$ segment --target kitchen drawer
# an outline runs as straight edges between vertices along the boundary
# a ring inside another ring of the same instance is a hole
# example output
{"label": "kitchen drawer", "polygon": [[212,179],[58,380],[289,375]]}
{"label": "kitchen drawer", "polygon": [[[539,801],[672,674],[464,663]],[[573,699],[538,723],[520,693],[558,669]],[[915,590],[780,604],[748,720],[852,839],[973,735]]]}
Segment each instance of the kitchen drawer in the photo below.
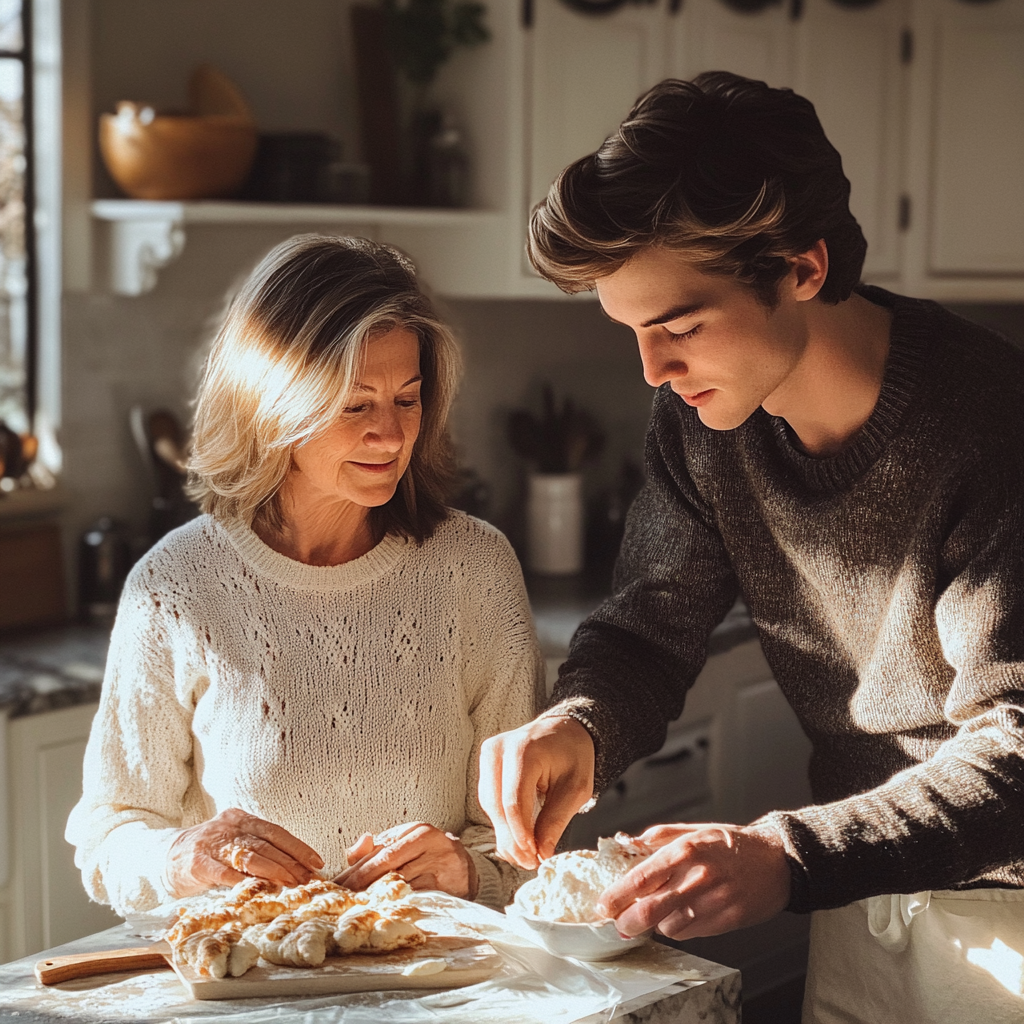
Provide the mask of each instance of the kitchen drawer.
{"label": "kitchen drawer", "polygon": [[711,743],[709,723],[703,722],[670,731],[664,745],[658,752],[635,763],[603,794],[591,812],[575,817],[570,830],[570,842],[573,847],[593,846],[597,837],[624,831],[636,834],[653,823],[708,820],[714,817],[709,768]]}

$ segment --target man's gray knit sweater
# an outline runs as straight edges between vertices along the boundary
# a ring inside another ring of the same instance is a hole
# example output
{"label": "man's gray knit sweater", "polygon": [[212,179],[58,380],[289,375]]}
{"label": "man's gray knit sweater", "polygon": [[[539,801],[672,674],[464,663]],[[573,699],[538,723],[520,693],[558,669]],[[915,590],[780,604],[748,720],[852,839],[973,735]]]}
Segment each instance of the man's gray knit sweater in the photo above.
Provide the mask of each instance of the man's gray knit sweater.
{"label": "man's gray knit sweater", "polygon": [[891,344],[880,396],[870,419],[838,455],[821,459],[803,454],[784,421],[759,410],[741,426],[725,433],[705,428],[694,411],[664,385],[656,395],[647,444],[648,482],[631,510],[611,597],[578,629],[553,697],[556,709],[579,719],[595,737],[599,791],[638,758],[659,749],[705,659],[707,638],[740,593],[749,607],[772,671],[814,745],[810,773],[815,806],[766,816],[783,834],[793,873],[792,911],[837,907],[869,895],[984,886],[1024,887],[1024,355],[997,336],[930,304],[865,287],[864,297],[893,308]]}

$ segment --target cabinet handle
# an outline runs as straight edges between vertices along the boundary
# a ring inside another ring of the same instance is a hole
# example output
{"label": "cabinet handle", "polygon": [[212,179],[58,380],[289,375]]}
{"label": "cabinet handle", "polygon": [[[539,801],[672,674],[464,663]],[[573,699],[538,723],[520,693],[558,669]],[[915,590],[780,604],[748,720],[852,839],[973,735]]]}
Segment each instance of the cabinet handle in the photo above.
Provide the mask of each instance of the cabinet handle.
{"label": "cabinet handle", "polygon": [[644,763],[644,769],[654,769],[681,762],[687,760],[693,756],[693,752],[688,746],[673,754],[662,757],[654,757],[647,759]]}

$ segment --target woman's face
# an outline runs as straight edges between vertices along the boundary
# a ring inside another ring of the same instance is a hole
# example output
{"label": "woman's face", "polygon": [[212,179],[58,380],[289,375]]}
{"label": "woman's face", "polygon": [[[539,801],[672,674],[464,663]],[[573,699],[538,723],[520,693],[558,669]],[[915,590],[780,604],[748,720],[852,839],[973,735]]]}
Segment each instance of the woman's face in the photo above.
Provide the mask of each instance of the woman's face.
{"label": "woman's face", "polygon": [[290,484],[294,499],[326,503],[349,502],[365,507],[381,506],[391,499],[410,461],[422,419],[419,338],[410,330],[399,327],[368,342],[349,404],[334,424],[294,450]]}

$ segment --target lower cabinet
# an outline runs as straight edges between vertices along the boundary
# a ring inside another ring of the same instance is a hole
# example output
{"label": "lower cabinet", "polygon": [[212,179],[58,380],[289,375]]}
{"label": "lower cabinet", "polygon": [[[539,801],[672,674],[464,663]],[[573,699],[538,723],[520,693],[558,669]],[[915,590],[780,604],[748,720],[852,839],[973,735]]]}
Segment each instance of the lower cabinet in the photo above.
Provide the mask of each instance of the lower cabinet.
{"label": "lower cabinet", "polygon": [[108,908],[91,902],[85,893],[80,873],[74,864],[74,850],[63,838],[68,815],[81,796],[83,759],[89,729],[98,705],[92,703],[14,719],[6,723],[8,815],[5,829],[10,871],[0,898],[2,918],[0,959],[9,960],[50,948],[119,923],[121,919]]}
{"label": "lower cabinet", "polygon": [[[568,848],[594,847],[598,836],[609,836],[620,830],[635,834],[658,822],[715,822],[748,823],[773,809],[795,809],[812,801],[806,773],[811,746],[773,677],[756,638],[711,656],[687,697],[683,715],[671,725],[661,750],[635,763],[601,796],[594,809],[573,819],[564,842]],[[754,928],[684,943],[689,951],[741,970],[745,997],[751,998],[805,971],[810,917],[785,914]],[[549,681],[554,667],[549,658]]]}

